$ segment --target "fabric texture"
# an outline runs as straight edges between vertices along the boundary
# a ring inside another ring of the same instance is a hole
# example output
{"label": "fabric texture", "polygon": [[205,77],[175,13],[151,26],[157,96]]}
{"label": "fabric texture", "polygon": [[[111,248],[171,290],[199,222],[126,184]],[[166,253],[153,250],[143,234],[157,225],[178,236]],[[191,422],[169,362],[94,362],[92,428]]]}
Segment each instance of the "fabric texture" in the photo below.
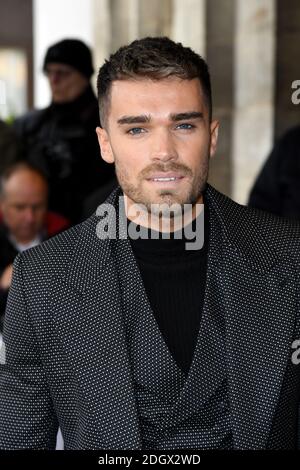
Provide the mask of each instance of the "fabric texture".
{"label": "fabric texture", "polygon": [[[8,230],[2,220],[2,215],[0,212],[0,276],[1,276],[5,268],[12,264],[19,251],[10,240]],[[54,213],[47,212],[45,220],[45,227],[43,232],[41,235],[42,239],[45,240],[59,233],[70,226],[69,225],[68,221],[64,218]],[[0,334],[3,330],[4,317],[8,294],[8,290],[0,288]]]}
{"label": "fabric texture", "polygon": [[[13,284],[10,291],[4,329],[4,341],[0,357],[0,449],[55,449],[57,429],[61,428],[66,449],[142,449],[141,418],[137,405],[136,384],[130,357],[130,351],[117,261],[121,262],[133,288],[139,281],[129,269],[133,259],[133,252],[126,250],[122,259],[115,260],[112,240],[97,238],[96,233],[101,218],[99,212],[81,224],[18,256],[14,264]],[[208,185],[207,191],[212,233],[209,254],[205,304],[207,324],[202,323],[201,332],[206,339],[214,332],[209,325],[213,321],[222,322],[225,332],[209,351],[204,368],[199,368],[196,354],[187,379],[209,399],[212,390],[201,389],[201,376],[208,380],[216,369],[209,366],[212,360],[226,379],[225,407],[229,406],[229,424],[233,449],[294,449],[299,443],[300,366],[292,360],[292,343],[300,338],[299,286],[300,250],[300,225],[264,212],[240,206]],[[199,398],[182,399],[190,388],[185,386],[180,401],[188,405],[174,409],[174,418],[180,419],[181,413],[189,411],[191,419],[198,410]],[[145,360],[159,368],[160,357],[154,355],[158,349],[145,342]],[[126,291],[129,300],[144,297],[145,291]],[[120,190],[116,189],[106,201],[114,205]],[[172,442],[166,440],[164,445],[180,445],[180,439]],[[116,240],[117,247],[130,241]],[[210,385],[215,388],[213,376]]]}

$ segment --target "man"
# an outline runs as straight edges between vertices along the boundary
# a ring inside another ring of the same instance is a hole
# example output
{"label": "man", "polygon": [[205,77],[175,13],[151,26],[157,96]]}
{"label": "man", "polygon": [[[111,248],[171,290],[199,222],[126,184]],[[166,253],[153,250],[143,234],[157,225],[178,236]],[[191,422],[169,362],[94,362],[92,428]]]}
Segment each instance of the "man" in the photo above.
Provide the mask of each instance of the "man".
{"label": "man", "polygon": [[49,82],[52,96],[52,103],[45,109],[32,111],[15,122],[14,127],[23,144],[23,157],[42,170],[47,177],[49,184],[49,209],[63,215],[75,223],[79,221],[82,211],[82,206],[87,196],[106,183],[114,176],[114,168],[103,161],[100,156],[95,130],[99,123],[98,104],[90,83],[91,77],[94,71],[90,49],[81,41],[76,39],[65,39],[49,47],[45,56],[43,68]]}
{"label": "man", "polygon": [[36,169],[25,162],[20,162],[7,167],[0,179],[0,294],[0,332],[2,332],[3,321],[8,291],[11,285],[12,271],[12,264],[17,254],[25,250],[38,245],[50,235],[54,235],[67,226],[65,221],[61,218],[56,218],[56,228],[53,230],[54,215],[52,215],[52,223],[50,228],[49,221],[49,213],[47,217],[47,209],[48,187],[45,177]]}
{"label": "man", "polygon": [[[209,160],[216,150],[218,122],[212,119],[210,80],[206,62],[192,50],[165,38],[144,38],[120,49],[99,69],[98,90],[102,128],[97,129],[102,156],[108,162],[115,162],[119,186],[91,218],[41,246],[17,257],[5,323],[0,382],[0,447],[4,449],[31,448],[53,448],[58,424],[61,428],[66,449],[123,449],[162,450],[183,448],[212,449],[240,449],[297,448],[300,378],[297,343],[300,337],[297,276],[299,271],[299,227],[270,215],[240,206],[206,184]],[[204,217],[204,241],[185,248],[190,235],[184,229],[195,228]],[[181,226],[179,216],[189,215]],[[143,232],[154,234],[147,240]]]}

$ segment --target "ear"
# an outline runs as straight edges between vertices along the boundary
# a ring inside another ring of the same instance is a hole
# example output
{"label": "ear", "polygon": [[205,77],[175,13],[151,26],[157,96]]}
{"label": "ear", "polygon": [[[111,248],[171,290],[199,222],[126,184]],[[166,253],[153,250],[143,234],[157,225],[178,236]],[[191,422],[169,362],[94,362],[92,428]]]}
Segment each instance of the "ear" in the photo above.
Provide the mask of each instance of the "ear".
{"label": "ear", "polygon": [[97,135],[101,153],[102,159],[108,163],[114,163],[114,157],[110,143],[109,137],[107,132],[104,128],[98,127],[97,126],[96,131]]}
{"label": "ear", "polygon": [[210,127],[211,140],[210,147],[210,157],[213,157],[214,153],[215,154],[217,147],[218,136],[219,126],[219,121],[215,120],[211,122]]}

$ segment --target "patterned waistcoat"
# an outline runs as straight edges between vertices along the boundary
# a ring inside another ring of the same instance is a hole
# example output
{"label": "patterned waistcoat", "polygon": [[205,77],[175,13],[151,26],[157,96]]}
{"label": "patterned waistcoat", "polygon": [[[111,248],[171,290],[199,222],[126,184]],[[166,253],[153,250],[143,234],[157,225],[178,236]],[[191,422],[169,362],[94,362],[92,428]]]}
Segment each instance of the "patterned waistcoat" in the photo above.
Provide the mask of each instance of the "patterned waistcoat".
{"label": "patterned waistcoat", "polygon": [[114,245],[114,249],[122,299],[122,306],[136,399],[139,412],[140,426],[144,449],[198,448],[203,449],[228,449],[232,447],[232,438],[229,421],[230,414],[227,387],[225,357],[225,328],[222,307],[214,290],[214,265],[219,254],[218,234],[212,229],[209,246],[207,280],[202,318],[193,359],[187,377],[177,365],[168,348],[153,314],[129,240],[118,240]]}

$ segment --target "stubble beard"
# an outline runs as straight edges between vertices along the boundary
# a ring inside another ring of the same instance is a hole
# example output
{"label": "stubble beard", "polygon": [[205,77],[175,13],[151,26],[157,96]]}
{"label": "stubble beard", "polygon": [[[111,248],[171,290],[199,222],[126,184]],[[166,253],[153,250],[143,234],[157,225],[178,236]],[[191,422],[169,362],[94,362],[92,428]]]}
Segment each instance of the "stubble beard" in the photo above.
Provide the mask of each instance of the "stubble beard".
{"label": "stubble beard", "polygon": [[[173,212],[168,211],[168,215],[174,216],[182,214],[184,210],[184,205],[192,205],[196,204],[204,190],[208,179],[209,163],[209,155],[201,163],[197,177],[193,173],[188,167],[174,163],[165,166],[160,163],[147,168],[141,172],[138,178],[138,183],[135,185],[131,183],[126,169],[116,160],[115,169],[118,182],[125,195],[136,204],[145,206],[149,214],[164,216],[165,209],[172,207]],[[185,184],[185,188],[180,191],[168,189],[157,189],[152,192],[147,190],[143,187],[146,183],[145,178],[154,171],[178,171],[186,177],[187,181]]]}

